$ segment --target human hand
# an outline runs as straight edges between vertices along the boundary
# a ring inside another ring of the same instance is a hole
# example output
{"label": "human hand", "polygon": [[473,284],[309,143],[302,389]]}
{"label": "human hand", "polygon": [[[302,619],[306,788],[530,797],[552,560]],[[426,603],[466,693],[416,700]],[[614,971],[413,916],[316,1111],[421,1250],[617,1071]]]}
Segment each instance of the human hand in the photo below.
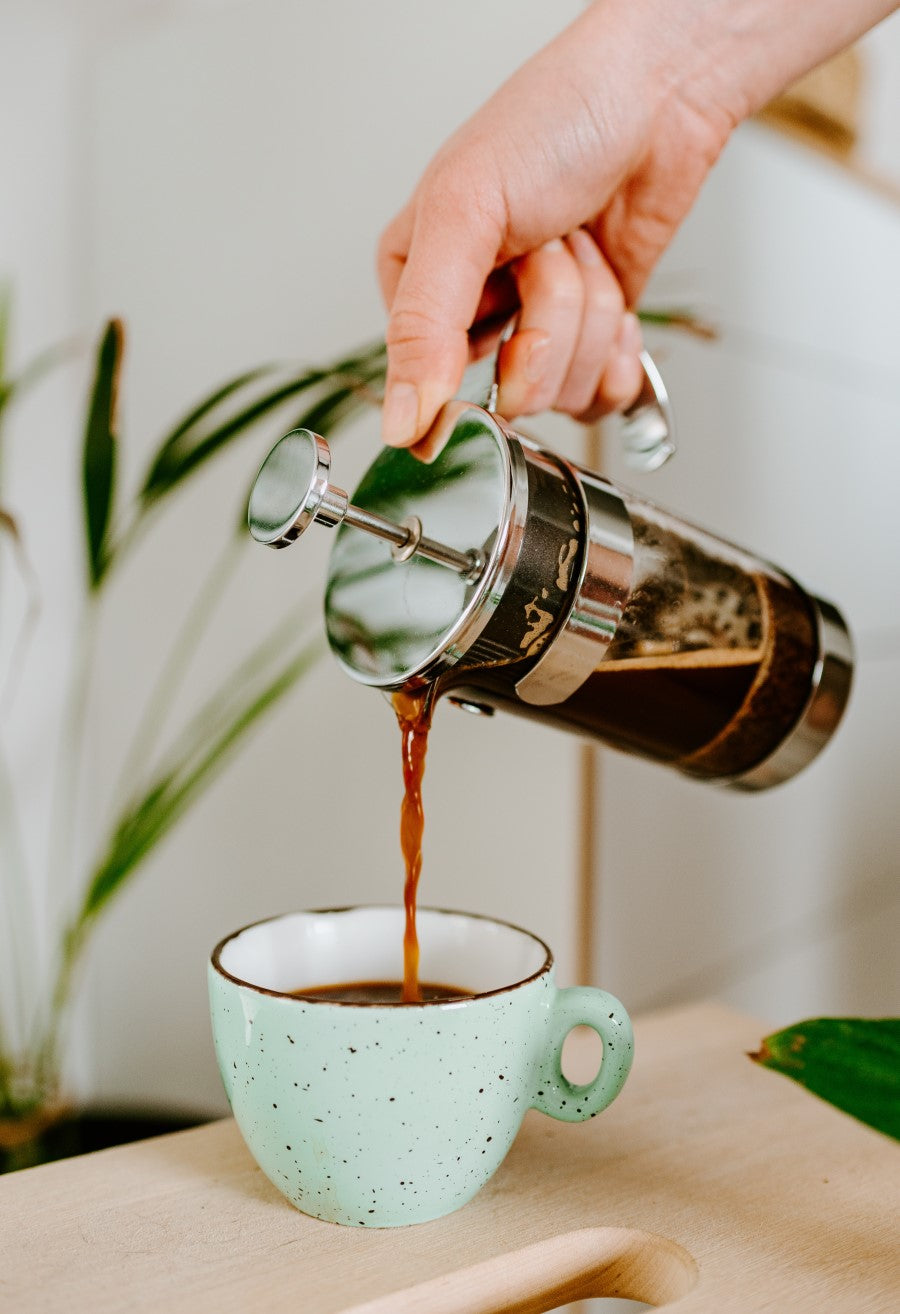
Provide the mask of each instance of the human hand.
{"label": "human hand", "polygon": [[808,0],[785,24],[782,0],[596,0],[575,23],[519,70],[442,148],[427,169],[411,199],[382,236],[377,266],[390,317],[387,333],[389,367],[383,419],[384,441],[397,446],[413,445],[426,433],[440,406],[456,392],[467,361],[493,345],[504,322],[518,309],[518,330],[500,352],[498,409],[507,417],[554,408],[586,419],[628,405],[639,391],[641,334],[632,309],[655,263],[685,216],[734,126],[793,80],[895,7],[897,0]]}

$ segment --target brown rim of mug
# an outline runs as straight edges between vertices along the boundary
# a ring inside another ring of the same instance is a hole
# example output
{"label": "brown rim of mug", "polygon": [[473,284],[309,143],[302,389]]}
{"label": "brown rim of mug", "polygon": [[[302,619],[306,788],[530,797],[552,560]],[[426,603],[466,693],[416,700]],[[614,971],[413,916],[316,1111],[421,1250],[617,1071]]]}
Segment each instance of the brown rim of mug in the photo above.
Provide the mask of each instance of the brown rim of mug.
{"label": "brown rim of mug", "polygon": [[221,965],[220,957],[226,945],[245,932],[262,925],[295,916],[318,915],[385,909],[403,912],[402,905],[370,904],[300,910],[278,914],[247,924],[224,937],[213,949],[210,959],[212,967],[226,979],[235,984],[272,997],[290,999],[300,1003],[333,1007],[406,1009],[455,1006],[505,994],[539,978],[553,966],[554,958],[549,946],[539,936],[513,923],[485,914],[463,912],[445,908],[423,907],[417,911],[490,922],[523,934],[540,945],[545,952],[545,959],[540,968],[526,977],[497,989],[463,997],[457,1000],[440,999],[411,1002],[386,1003],[375,1001],[351,1001],[305,997],[294,992],[277,990],[257,985],[232,974]]}

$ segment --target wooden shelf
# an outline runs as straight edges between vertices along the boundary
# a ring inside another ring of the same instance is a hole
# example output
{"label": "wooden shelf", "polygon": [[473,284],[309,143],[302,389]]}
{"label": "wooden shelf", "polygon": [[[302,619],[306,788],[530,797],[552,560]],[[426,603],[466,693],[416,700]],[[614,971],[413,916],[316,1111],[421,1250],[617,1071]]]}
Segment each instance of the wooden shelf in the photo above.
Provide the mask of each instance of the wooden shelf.
{"label": "wooden shelf", "polygon": [[[638,1023],[635,1069],[620,1099],[595,1121],[571,1127],[531,1112],[506,1163],[474,1202],[445,1220],[404,1229],[370,1232],[316,1222],[290,1207],[257,1169],[231,1121],[10,1175],[0,1180],[0,1309],[19,1313],[145,1310],[192,1314],[290,1310],[307,1314],[531,1314],[589,1295],[622,1295],[658,1304],[675,1301],[680,1314],[751,1314],[755,1312],[893,1314],[900,1306],[900,1148],[746,1059],[768,1028],[711,1004],[647,1017]],[[589,1062],[589,1046],[581,1045],[572,1062],[583,1069]]]}
{"label": "wooden shelf", "polygon": [[865,77],[865,66],[857,50],[853,48],[840,53],[808,74],[757,113],[756,118],[766,125],[829,159],[856,182],[896,205],[900,205],[900,182],[868,167],[855,153],[861,126],[861,107]]}

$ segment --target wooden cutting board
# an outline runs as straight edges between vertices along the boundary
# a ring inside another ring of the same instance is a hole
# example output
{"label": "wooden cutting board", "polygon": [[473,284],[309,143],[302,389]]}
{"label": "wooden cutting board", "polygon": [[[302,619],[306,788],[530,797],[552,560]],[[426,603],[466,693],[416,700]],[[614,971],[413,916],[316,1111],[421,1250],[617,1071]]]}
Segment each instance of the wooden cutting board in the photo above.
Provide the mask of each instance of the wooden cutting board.
{"label": "wooden cutting board", "polygon": [[[475,1201],[446,1219],[410,1228],[373,1232],[328,1225],[303,1216],[286,1203],[255,1166],[231,1120],[0,1178],[0,1310],[7,1313],[149,1310],[188,1314],[294,1311],[305,1314],[536,1314],[577,1298],[618,1294],[691,1314],[807,1314],[897,1314],[900,1309],[900,1148],[746,1059],[768,1028],[711,1004],[649,1016],[638,1023],[635,1068],[618,1102],[593,1122],[568,1126],[531,1112],[506,1163]],[[591,1051],[586,1041],[571,1063],[583,1080]]]}

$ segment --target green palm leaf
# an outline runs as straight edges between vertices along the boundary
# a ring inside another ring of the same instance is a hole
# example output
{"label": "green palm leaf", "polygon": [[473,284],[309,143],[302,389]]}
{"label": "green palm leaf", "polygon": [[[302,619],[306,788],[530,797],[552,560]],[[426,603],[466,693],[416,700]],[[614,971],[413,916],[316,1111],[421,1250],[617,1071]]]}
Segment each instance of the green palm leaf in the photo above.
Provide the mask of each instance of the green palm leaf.
{"label": "green palm leaf", "polygon": [[9,398],[11,390],[11,385],[6,376],[9,330],[11,311],[11,291],[8,284],[0,282],[0,415]]}
{"label": "green palm leaf", "polygon": [[226,414],[224,405],[265,375],[272,372],[274,367],[266,367],[242,375],[223,386],[193,409],[163,440],[152,461],[139,493],[140,509],[144,510],[179,485],[206,462],[260,421],[300,394],[328,381],[349,381],[358,386],[383,372],[384,346],[380,342],[330,366],[306,370],[279,382],[245,404],[236,413]]}
{"label": "green palm leaf", "polygon": [[797,1024],[765,1038],[758,1052],[750,1055],[753,1060],[794,1080],[816,1095],[886,1135],[900,1140],[900,1019],[818,1018]]}
{"label": "green palm leaf", "polygon": [[123,326],[119,320],[112,320],[107,325],[99,346],[91,398],[86,423],[83,450],[83,484],[89,583],[92,589],[96,589],[101,581],[109,560],[107,537],[111,519],[115,487],[116,451],[116,419],[118,384],[124,344]]}
{"label": "green palm leaf", "polygon": [[[145,507],[155,502],[181,483],[204,463],[253,425],[295,396],[320,382],[323,376],[321,371],[310,370],[267,391],[226,420],[206,426],[201,421],[218,406],[212,399],[198,422],[185,428],[183,424],[163,442],[152,462],[139,493],[140,500]],[[217,394],[223,401],[251,381],[247,375]]]}
{"label": "green palm leaf", "polygon": [[305,428],[325,436],[340,424],[348,421],[355,413],[364,409],[368,405],[360,383],[342,386],[326,394],[301,414],[291,428]]}
{"label": "green palm leaf", "polygon": [[[79,939],[81,928],[94,919],[146,856],[172,828],[199,794],[206,789],[250,730],[294,687],[322,653],[322,639],[318,637],[306,640],[273,674],[265,670],[264,678],[246,679],[249,663],[231,678],[228,690],[219,692],[207,703],[146,792],[124,812],[112,835],[106,853],[94,870],[73,933]],[[271,651],[274,646],[270,636],[265,646]]]}
{"label": "green palm leaf", "polygon": [[[384,373],[383,360],[377,360],[373,366],[359,369],[353,376],[352,382],[346,382],[346,376],[338,375],[339,386],[323,393],[309,406],[284,427],[286,432],[301,428],[309,429],[325,437],[338,427],[347,423],[357,414],[371,404],[368,385],[381,379]],[[243,535],[247,528],[246,496],[241,504],[238,532]]]}

